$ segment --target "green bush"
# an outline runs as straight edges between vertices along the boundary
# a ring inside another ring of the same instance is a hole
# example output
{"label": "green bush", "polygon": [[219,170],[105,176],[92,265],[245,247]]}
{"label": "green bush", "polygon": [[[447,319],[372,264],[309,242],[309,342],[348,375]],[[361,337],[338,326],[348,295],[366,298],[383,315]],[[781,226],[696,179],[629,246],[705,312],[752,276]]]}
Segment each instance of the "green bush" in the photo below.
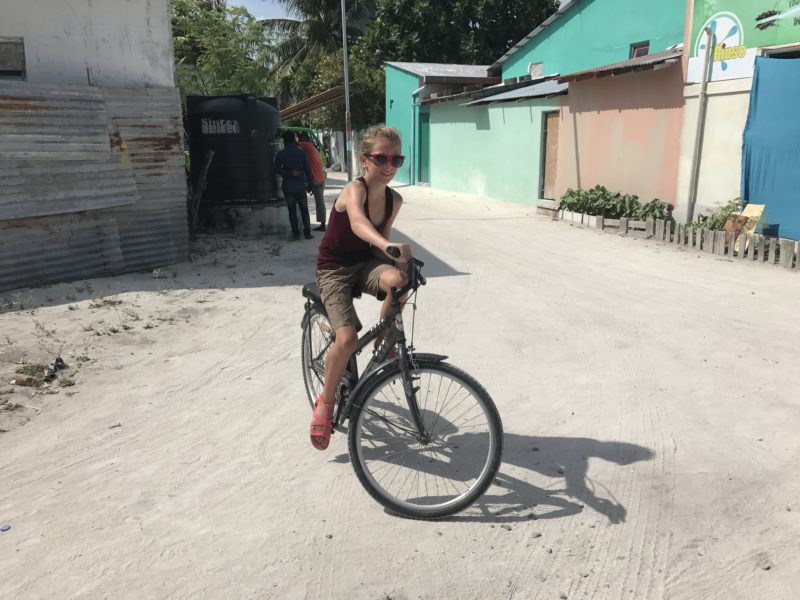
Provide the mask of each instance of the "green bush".
{"label": "green bush", "polygon": [[688,224],[688,226],[695,229],[722,230],[729,217],[740,214],[742,208],[741,204],[741,200],[737,198],[722,205],[718,205],[708,216],[699,214],[696,220]]}
{"label": "green bush", "polygon": [[672,208],[669,204],[656,199],[642,205],[637,196],[617,192],[613,193],[603,186],[599,185],[589,190],[579,189],[568,189],[559,202],[559,208],[574,212],[597,216],[601,215],[607,218],[618,218],[625,217],[638,220],[655,219],[670,219]]}
{"label": "green bush", "polygon": [[640,206],[633,217],[637,220],[647,220],[648,218],[657,219],[668,220],[672,218],[672,205],[659,200],[660,199],[655,199],[650,202]]}

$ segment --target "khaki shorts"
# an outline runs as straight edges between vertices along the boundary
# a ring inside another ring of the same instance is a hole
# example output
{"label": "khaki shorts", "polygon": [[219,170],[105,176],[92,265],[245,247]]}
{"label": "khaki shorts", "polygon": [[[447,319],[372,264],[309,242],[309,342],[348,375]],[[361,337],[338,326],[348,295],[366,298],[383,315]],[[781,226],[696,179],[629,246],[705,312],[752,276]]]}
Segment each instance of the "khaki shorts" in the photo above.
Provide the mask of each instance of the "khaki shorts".
{"label": "khaki shorts", "polygon": [[317,271],[317,284],[328,316],[335,331],[344,326],[350,325],[355,327],[356,331],[360,331],[362,327],[355,310],[351,289],[355,288],[381,299],[384,295],[379,286],[380,278],[385,271],[394,268],[391,264],[378,258],[374,258],[365,262],[350,266],[341,267],[334,269]]}

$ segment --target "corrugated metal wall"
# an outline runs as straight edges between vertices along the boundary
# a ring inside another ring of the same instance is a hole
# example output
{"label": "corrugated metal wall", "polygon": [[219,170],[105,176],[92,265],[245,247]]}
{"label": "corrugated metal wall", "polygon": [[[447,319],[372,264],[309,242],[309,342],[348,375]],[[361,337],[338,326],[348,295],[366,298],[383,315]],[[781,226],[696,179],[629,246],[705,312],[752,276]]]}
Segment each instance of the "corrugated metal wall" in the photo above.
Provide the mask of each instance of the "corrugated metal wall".
{"label": "corrugated metal wall", "polygon": [[186,259],[188,252],[188,233],[186,217],[186,188],[183,165],[182,119],[177,89],[108,89],[78,86],[46,86],[13,82],[0,84],[0,290],[152,268]]}

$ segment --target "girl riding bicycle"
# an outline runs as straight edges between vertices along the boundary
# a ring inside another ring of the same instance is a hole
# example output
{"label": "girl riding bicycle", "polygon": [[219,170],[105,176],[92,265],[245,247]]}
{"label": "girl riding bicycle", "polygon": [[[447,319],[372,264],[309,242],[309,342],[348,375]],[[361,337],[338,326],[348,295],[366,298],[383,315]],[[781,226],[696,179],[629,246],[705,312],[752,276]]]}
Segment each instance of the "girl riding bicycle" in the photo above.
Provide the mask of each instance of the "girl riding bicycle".
{"label": "girl riding bicycle", "polygon": [[398,131],[388,126],[378,126],[370,129],[362,141],[360,159],[364,175],[346,186],[332,208],[326,232],[321,242],[317,259],[317,284],[327,313],[335,333],[335,341],[326,356],[323,390],[316,400],[310,428],[311,444],[321,451],[328,447],[332,430],[336,390],[358,341],[358,332],[361,328],[353,303],[353,289],[363,291],[384,300],[380,316],[387,314],[391,305],[391,289],[405,285],[407,275],[392,264],[392,256],[385,251],[395,246],[401,254],[395,261],[404,265],[411,256],[409,244],[390,243],[392,225],[402,204],[402,196],[387,186],[404,162],[401,152],[401,139]]}

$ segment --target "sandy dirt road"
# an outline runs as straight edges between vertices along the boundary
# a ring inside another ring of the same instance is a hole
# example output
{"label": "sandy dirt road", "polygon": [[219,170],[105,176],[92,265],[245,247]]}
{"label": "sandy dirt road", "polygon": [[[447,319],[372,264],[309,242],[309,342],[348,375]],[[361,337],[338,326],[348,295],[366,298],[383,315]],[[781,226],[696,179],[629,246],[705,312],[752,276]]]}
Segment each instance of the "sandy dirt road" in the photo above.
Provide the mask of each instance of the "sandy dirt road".
{"label": "sandy dirt road", "polygon": [[[191,261],[150,274],[136,274],[2,294],[6,312],[0,315],[0,427],[10,430],[0,436],[0,522],[12,527],[0,535],[1,598],[274,599],[738,599],[796,599],[796,576],[800,571],[800,414],[799,275],[575,228],[536,216],[532,208],[428,189],[402,188],[407,201],[396,225],[400,238],[410,240],[426,263],[429,282],[420,295],[415,344],[420,350],[441,353],[477,378],[495,398],[506,428],[504,463],[495,485],[474,508],[443,522],[418,522],[390,516],[362,490],[348,461],[345,436],[336,434],[327,453],[314,451],[307,442],[308,412],[300,371],[301,284],[312,279],[316,242],[217,238],[197,242]],[[38,390],[8,386],[21,362],[46,362],[59,347],[70,368],[58,377],[76,385]],[[377,304],[367,299],[358,304],[364,322],[377,315]]]}

